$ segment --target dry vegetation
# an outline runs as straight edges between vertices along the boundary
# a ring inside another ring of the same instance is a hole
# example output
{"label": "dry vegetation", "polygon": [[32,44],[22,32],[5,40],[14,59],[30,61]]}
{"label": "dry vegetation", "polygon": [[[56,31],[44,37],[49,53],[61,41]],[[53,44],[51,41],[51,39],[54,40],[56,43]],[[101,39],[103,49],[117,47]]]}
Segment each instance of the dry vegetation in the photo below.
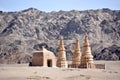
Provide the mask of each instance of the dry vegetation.
{"label": "dry vegetation", "polygon": [[67,69],[63,68],[55,68],[39,67],[28,67],[28,64],[12,64],[14,65],[9,64],[5,65],[7,64],[0,64],[0,80],[119,80],[120,78],[120,61],[96,61],[94,62],[98,64],[101,63],[105,63],[106,65],[106,69],[75,69],[71,68]]}

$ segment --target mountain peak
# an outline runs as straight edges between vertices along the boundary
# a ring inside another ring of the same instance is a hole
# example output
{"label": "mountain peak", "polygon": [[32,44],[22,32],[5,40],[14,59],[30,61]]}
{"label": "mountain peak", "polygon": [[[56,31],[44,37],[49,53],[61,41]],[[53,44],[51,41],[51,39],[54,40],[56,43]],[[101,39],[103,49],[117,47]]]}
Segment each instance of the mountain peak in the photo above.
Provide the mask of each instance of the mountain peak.
{"label": "mountain peak", "polygon": [[26,9],[21,12],[33,11],[40,11],[37,9],[32,7],[27,9]]}

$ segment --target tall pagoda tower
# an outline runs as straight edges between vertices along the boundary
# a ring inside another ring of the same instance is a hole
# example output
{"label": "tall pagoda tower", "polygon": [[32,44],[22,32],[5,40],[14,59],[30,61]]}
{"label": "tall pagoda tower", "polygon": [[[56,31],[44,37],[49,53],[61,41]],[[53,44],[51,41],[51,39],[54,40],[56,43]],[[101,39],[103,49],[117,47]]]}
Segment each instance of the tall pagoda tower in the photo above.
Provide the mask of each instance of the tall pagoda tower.
{"label": "tall pagoda tower", "polygon": [[78,68],[80,64],[81,55],[80,48],[79,40],[77,38],[76,40],[76,44],[73,56],[72,63],[72,67],[74,68]]}
{"label": "tall pagoda tower", "polygon": [[95,65],[93,61],[93,57],[91,51],[91,50],[88,39],[88,35],[86,33],[83,45],[82,56],[81,57],[81,61],[80,68],[95,68]]}
{"label": "tall pagoda tower", "polygon": [[67,68],[68,66],[66,58],[66,54],[64,46],[63,38],[61,37],[60,36],[60,41],[59,52],[58,56],[57,65],[58,67],[62,67]]}

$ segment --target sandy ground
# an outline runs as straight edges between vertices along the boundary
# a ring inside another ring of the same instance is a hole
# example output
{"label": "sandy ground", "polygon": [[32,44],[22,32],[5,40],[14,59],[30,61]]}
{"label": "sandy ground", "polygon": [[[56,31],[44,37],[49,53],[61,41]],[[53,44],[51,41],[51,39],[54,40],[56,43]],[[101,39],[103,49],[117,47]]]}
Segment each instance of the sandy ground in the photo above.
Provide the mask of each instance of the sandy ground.
{"label": "sandy ground", "polygon": [[96,61],[94,62],[98,64],[100,63],[104,64],[105,62],[106,68],[107,69],[78,69],[68,68],[70,69],[66,68],[60,68],[54,67],[56,68],[40,67],[29,67],[28,64],[11,64],[13,65],[9,64],[9,65],[4,64],[0,64],[0,80],[120,80],[120,61]]}

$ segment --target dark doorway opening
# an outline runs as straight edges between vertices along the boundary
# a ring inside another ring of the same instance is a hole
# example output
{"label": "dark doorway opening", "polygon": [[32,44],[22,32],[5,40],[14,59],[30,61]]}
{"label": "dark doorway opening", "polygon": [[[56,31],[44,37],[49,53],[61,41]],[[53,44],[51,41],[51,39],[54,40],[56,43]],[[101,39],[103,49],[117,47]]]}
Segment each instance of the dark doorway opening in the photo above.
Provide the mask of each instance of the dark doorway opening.
{"label": "dark doorway opening", "polygon": [[52,60],[48,59],[50,60],[47,60],[47,65],[48,67],[52,67]]}

